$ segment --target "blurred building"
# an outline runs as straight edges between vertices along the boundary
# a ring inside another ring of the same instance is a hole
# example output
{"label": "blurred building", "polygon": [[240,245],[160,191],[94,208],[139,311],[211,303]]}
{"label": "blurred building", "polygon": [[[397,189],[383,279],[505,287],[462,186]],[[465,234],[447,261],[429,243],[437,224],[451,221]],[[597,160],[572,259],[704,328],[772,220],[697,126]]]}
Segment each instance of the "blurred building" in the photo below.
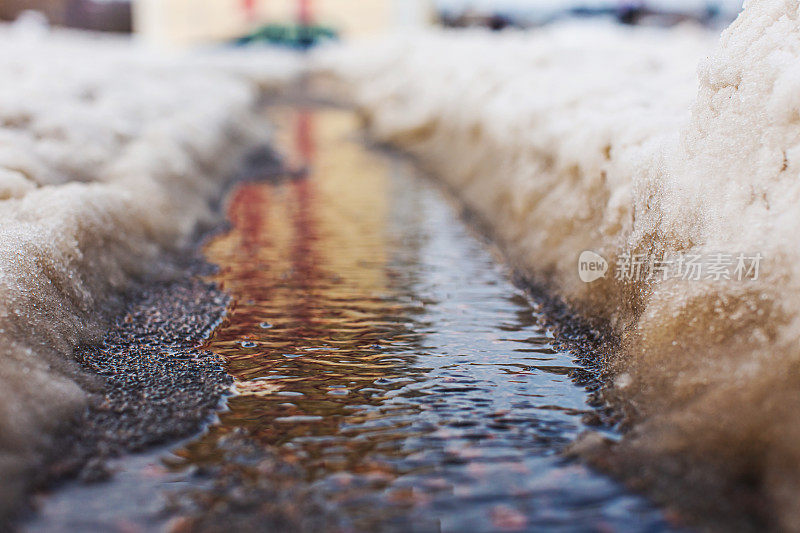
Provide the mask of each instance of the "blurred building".
{"label": "blurred building", "polygon": [[131,0],[0,0],[0,20],[14,21],[23,11],[32,10],[42,13],[51,24],[100,31],[130,32],[132,28],[132,19]]}
{"label": "blurred building", "polygon": [[619,22],[624,24],[670,26],[686,22],[700,23],[709,26],[727,26],[738,14],[742,6],[742,0],[435,0],[439,24],[456,28],[471,27],[488,27],[494,29],[502,29],[508,27],[535,27],[571,18],[602,18]]}
{"label": "blurred building", "polygon": [[264,24],[293,24],[299,22],[323,25],[331,28],[344,37],[355,37],[384,32],[399,27],[420,26],[428,23],[432,18],[432,8],[430,0],[134,0],[134,18],[136,31],[142,35],[147,42],[158,45],[182,45],[231,39],[241,36]]}

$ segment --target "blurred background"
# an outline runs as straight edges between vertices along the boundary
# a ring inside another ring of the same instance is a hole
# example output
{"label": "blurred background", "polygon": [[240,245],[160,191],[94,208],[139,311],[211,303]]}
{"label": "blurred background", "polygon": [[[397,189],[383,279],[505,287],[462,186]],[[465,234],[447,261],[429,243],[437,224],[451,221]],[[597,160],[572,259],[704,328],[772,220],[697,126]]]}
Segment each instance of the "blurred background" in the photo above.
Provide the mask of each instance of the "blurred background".
{"label": "blurred background", "polygon": [[52,24],[84,29],[118,32],[135,32],[145,41],[156,46],[180,46],[226,41],[242,44],[261,42],[301,47],[307,47],[328,39],[356,37],[401,29],[437,25],[455,28],[484,27],[496,30],[534,27],[570,18],[604,18],[625,24],[668,26],[690,21],[713,27],[727,26],[741,8],[742,0],[0,0],[0,19],[13,20],[26,10],[40,11]]}

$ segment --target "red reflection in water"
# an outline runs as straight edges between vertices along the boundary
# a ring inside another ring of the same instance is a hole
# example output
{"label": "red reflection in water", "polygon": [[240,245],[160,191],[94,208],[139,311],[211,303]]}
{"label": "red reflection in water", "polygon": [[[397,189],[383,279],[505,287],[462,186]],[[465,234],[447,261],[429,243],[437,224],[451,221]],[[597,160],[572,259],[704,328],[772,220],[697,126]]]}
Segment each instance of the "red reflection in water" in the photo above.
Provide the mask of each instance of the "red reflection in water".
{"label": "red reflection in water", "polygon": [[239,189],[230,202],[228,216],[234,226],[240,230],[242,252],[251,258],[258,253],[260,248],[271,235],[267,232],[262,232],[265,222],[265,212],[270,208],[270,189],[254,185],[248,185]]}
{"label": "red reflection in water", "polygon": [[[291,325],[287,334],[302,338],[316,333],[314,309],[319,307],[315,290],[324,274],[319,271],[319,257],[316,249],[317,237],[316,220],[313,203],[315,194],[313,182],[305,171],[304,177],[293,180],[285,185],[286,196],[276,200],[281,203],[292,231],[288,253],[289,265],[277,281],[268,271],[272,266],[269,261],[260,261],[260,255],[268,259],[275,253],[270,251],[275,244],[267,215],[275,188],[264,184],[247,184],[238,189],[230,202],[228,215],[235,229],[234,234],[238,236],[238,246],[248,259],[226,262],[226,278],[245,285],[249,299],[256,301],[269,301],[273,299],[275,289],[290,289],[293,296],[281,320]],[[293,164],[308,169],[312,167],[315,151],[312,116],[307,112],[298,112],[294,120],[293,151]],[[217,333],[216,342],[226,342],[251,335],[242,335],[245,330],[251,329],[263,319],[259,308],[239,303],[229,319],[229,327]]]}

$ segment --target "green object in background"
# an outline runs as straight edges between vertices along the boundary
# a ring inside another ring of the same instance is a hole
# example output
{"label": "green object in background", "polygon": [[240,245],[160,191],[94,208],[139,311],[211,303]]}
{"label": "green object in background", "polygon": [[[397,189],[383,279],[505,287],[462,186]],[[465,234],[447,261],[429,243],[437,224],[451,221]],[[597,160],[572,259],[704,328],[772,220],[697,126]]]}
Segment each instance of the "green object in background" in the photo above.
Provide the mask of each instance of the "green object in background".
{"label": "green object in background", "polygon": [[262,27],[247,35],[236,40],[235,44],[241,46],[260,43],[264,43],[287,46],[297,48],[309,48],[324,42],[338,39],[338,33],[332,28],[317,25],[309,26],[292,24],[288,25],[271,24]]}

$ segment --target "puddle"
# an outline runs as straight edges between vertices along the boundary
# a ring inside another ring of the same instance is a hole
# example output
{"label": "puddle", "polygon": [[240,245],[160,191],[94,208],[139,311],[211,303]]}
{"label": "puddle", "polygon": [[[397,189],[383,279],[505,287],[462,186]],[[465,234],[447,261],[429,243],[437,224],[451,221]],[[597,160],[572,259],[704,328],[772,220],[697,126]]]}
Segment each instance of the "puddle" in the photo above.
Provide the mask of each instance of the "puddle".
{"label": "puddle", "polygon": [[[505,269],[467,228],[435,187],[417,175],[409,162],[366,149],[357,139],[358,124],[354,114],[339,110],[276,111],[282,144],[297,165],[308,164],[307,178],[241,186],[232,197],[229,210],[233,229],[207,246],[207,257],[221,266],[217,281],[235,298],[230,316],[205,347],[223,357],[237,387],[217,421],[201,436],[168,452],[130,460],[124,475],[100,487],[111,508],[71,529],[95,526],[110,529],[210,529],[225,524],[251,528],[434,531],[560,530],[651,531],[670,528],[659,512],[606,477],[559,456],[559,451],[585,429],[588,393],[576,381],[588,372],[553,346],[553,337],[522,292],[513,286]],[[52,495],[29,530],[70,529],[69,501],[79,501],[78,486]],[[127,490],[134,505],[119,503]],[[138,471],[141,490],[130,487]],[[150,466],[137,471],[136,460]]]}

